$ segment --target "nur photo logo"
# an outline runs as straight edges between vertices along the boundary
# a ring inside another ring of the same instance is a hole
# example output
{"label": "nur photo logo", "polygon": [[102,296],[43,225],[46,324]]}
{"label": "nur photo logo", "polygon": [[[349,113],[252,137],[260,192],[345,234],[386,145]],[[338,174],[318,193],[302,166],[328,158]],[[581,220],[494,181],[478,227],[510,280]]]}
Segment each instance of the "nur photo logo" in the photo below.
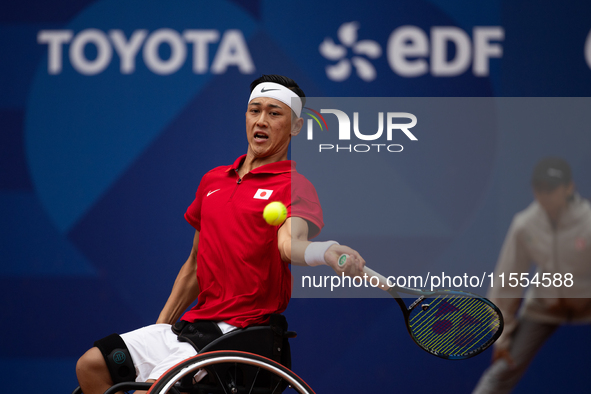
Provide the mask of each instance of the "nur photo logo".
{"label": "nur photo logo", "polygon": [[[328,125],[325,118],[322,114],[331,114],[335,115],[338,122],[338,133],[331,138],[338,138],[338,141],[350,141],[353,135],[356,139],[364,141],[376,141],[382,138],[385,132],[386,141],[391,142],[396,131],[401,131],[410,141],[418,141],[417,137],[409,130],[417,125],[417,118],[414,114],[406,112],[377,112],[378,124],[378,130],[374,132],[361,131],[360,126],[360,116],[358,111],[353,112],[353,123],[347,113],[338,109],[321,109],[318,111],[308,107],[304,107],[307,111],[304,114],[309,116],[306,123],[306,128],[307,140],[314,140],[314,125],[316,124],[321,131],[328,130]],[[399,144],[389,144],[381,143],[346,145],[319,143],[319,153],[332,150],[336,152],[343,151],[363,153],[374,150],[378,152],[382,151],[395,152],[402,152],[403,146]],[[403,118],[407,122],[400,122]]]}

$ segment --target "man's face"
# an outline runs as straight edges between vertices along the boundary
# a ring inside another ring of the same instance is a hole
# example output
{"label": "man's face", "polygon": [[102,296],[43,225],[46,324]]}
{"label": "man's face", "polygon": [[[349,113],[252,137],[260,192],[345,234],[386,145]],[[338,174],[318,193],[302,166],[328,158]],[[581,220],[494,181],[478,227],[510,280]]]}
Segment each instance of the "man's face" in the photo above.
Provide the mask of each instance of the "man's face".
{"label": "man's face", "polygon": [[538,190],[534,189],[534,196],[537,201],[551,218],[556,219],[568,204],[569,198],[574,193],[574,185],[572,182],[567,185],[561,185],[552,190]]}
{"label": "man's face", "polygon": [[291,136],[297,134],[301,128],[302,119],[297,119],[292,126],[292,112],[290,107],[280,101],[270,98],[260,97],[254,99],[249,103],[246,114],[246,128],[249,151],[257,158],[263,158],[276,156],[279,159],[286,159]]}

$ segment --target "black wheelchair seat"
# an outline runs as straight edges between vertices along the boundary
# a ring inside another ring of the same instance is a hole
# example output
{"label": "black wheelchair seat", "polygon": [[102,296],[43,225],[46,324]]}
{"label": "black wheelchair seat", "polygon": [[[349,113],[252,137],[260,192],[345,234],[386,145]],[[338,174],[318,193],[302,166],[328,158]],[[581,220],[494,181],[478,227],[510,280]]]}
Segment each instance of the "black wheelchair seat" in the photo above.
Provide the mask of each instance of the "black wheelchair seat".
{"label": "black wheelchair seat", "polygon": [[242,329],[238,329],[230,332],[216,339],[203,348],[200,353],[221,350],[234,350],[247,352],[257,354],[279,362],[290,369],[291,363],[290,352],[288,338],[294,338],[298,335],[292,331],[278,331],[272,326],[253,326]]}
{"label": "black wheelchair seat", "polygon": [[[279,363],[291,370],[291,356],[289,338],[294,338],[298,335],[292,331],[287,331],[287,323],[282,315],[272,315],[269,326],[252,326],[232,331],[216,339],[203,348],[200,353],[227,350],[241,351],[260,355]],[[274,375],[256,368],[247,365],[225,364],[218,364],[208,368],[208,375],[196,385],[191,381],[193,377],[188,377],[183,380],[181,386],[185,388],[191,388],[189,392],[197,394],[214,394],[227,392],[220,382],[229,382],[237,387],[250,387],[256,381],[255,389],[251,392],[262,393],[283,392],[277,389],[279,382]]]}

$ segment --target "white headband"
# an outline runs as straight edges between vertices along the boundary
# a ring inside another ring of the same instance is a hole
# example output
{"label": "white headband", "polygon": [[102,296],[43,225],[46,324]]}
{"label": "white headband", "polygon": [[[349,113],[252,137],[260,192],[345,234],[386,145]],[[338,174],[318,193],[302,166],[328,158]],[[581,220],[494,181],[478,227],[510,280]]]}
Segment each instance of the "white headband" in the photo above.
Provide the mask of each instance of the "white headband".
{"label": "white headband", "polygon": [[[249,99],[249,104],[254,98],[263,97],[273,98],[280,101],[289,106],[293,110],[297,117],[300,117],[302,106],[301,98],[296,93],[282,85],[277,83],[268,82],[264,82],[257,85],[252,92]],[[295,98],[297,100],[291,100]]]}

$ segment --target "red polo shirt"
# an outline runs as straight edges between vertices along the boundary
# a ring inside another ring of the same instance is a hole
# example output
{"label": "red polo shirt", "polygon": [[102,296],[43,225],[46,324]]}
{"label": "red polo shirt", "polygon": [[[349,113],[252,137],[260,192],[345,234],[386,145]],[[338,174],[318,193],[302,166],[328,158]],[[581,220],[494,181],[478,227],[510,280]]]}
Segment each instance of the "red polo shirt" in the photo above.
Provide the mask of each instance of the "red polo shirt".
{"label": "red polo shirt", "polygon": [[291,274],[287,264],[281,260],[278,248],[278,227],[268,225],[262,215],[265,206],[271,201],[281,201],[287,208],[288,216],[302,217],[308,221],[310,238],[315,237],[323,226],[322,212],[316,191],[311,183],[296,171],[294,161],[283,161],[269,164],[256,168],[240,179],[237,170],[246,156],[242,155],[230,166],[217,167],[204,175],[196,193],[196,197],[185,213],[186,220],[200,232],[197,257],[197,275],[200,291],[197,305],[182,316],[183,320],[192,321],[200,319],[223,321],[235,326],[242,327],[266,323],[269,314],[284,312],[291,296]]}

